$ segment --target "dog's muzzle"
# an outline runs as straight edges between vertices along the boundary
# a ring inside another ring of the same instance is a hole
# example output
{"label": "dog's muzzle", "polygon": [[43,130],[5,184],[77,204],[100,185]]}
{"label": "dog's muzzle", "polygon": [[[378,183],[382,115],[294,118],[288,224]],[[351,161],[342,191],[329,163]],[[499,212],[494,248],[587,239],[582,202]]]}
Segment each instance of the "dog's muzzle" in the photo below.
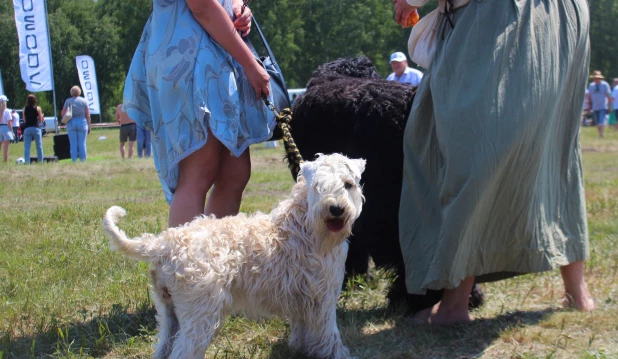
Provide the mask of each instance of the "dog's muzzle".
{"label": "dog's muzzle", "polygon": [[340,217],[345,213],[345,209],[343,207],[331,205],[329,208],[329,212],[334,217],[329,219],[326,222],[328,229],[332,232],[338,232],[342,230],[346,222]]}

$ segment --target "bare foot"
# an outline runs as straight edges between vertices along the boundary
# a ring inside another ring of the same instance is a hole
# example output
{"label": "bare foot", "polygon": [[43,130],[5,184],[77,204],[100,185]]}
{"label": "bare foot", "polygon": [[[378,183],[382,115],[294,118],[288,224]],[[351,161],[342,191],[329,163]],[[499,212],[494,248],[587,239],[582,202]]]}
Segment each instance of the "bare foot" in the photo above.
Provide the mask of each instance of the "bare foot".
{"label": "bare foot", "polygon": [[563,308],[568,309],[573,309],[582,312],[589,312],[595,310],[595,304],[594,300],[586,288],[586,292],[581,294],[576,297],[566,293],[562,299]]}
{"label": "bare foot", "polygon": [[565,289],[565,296],[563,302],[563,306],[566,308],[571,308],[583,312],[588,312],[595,309],[595,305],[594,300],[589,291],[586,283],[584,279],[584,265],[583,261],[577,261],[560,268],[564,283]]}
{"label": "bare foot", "polygon": [[439,306],[439,303],[434,306],[429,308],[427,308],[418,312],[413,316],[413,320],[417,323],[420,324],[424,324],[429,323],[429,319],[431,316],[434,309],[435,308]]}
{"label": "bare foot", "polygon": [[459,323],[470,322],[471,320],[466,306],[465,311],[449,308],[445,306],[441,306],[439,302],[434,307],[423,310],[417,313],[414,317],[415,322],[421,324],[432,324],[448,326]]}

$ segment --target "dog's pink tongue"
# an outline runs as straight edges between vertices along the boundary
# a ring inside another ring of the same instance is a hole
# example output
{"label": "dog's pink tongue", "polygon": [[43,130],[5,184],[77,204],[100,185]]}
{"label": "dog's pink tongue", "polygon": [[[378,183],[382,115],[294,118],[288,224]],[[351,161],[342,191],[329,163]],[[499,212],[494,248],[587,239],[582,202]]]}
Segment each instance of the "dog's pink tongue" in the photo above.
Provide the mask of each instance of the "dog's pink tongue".
{"label": "dog's pink tongue", "polygon": [[340,219],[332,219],[327,221],[327,226],[330,231],[334,232],[338,232],[342,229],[344,225],[344,221]]}

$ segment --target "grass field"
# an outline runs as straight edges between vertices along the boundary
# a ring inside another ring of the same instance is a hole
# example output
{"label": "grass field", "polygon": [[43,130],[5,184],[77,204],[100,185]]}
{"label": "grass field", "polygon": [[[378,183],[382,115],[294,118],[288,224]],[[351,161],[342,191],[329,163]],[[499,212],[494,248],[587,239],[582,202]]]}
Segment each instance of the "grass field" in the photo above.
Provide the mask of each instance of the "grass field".
{"label": "grass field", "polygon": [[[0,330],[0,358],[151,358],[156,326],[152,304],[148,294],[147,266],[110,251],[101,229],[104,211],[113,204],[126,208],[129,214],[119,225],[132,236],[145,232],[159,232],[166,227],[168,207],[163,198],[151,159],[120,160],[118,149],[117,130],[95,130],[88,138],[89,161],[75,164],[69,160],[58,163],[27,166],[15,164],[15,158],[23,156],[23,144],[10,146],[10,162],[0,165]],[[391,280],[388,273],[378,272],[375,279],[355,278],[339,300],[338,321],[345,343],[358,358],[618,358],[618,133],[609,129],[607,139],[597,140],[595,128],[583,128],[582,136],[591,253],[586,272],[590,288],[597,301],[597,311],[586,314],[562,310],[558,305],[563,290],[558,271],[529,275],[482,286],[487,295],[487,305],[472,314],[476,319],[472,323],[446,328],[414,324],[401,310],[387,311],[384,295]],[[288,328],[281,319],[258,323],[231,317],[207,353],[208,358],[250,359],[255,358],[283,359],[296,357],[287,347]],[[269,211],[291,188],[292,180],[282,160],[283,149],[264,149],[263,145],[252,148],[253,174],[244,197],[242,211]],[[52,137],[44,138],[45,154],[52,154]]]}

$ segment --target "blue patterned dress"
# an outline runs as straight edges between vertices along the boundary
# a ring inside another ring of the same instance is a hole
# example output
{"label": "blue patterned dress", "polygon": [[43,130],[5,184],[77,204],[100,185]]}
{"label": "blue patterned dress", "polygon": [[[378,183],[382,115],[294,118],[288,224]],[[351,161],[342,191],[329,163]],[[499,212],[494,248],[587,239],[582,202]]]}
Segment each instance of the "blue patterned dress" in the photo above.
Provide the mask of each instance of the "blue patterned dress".
{"label": "blue patterned dress", "polygon": [[[178,162],[206,144],[208,130],[228,148],[233,155],[238,157],[252,144],[268,140],[275,125],[275,119],[262,102],[255,99],[255,93],[241,65],[230,56],[220,45],[215,42],[196,20],[184,0],[155,0],[152,13],[145,27],[139,44],[134,56],[125,84],[123,109],[138,125],[151,131],[155,165],[167,200],[170,202],[178,181]],[[219,0],[232,19],[232,0]]]}

